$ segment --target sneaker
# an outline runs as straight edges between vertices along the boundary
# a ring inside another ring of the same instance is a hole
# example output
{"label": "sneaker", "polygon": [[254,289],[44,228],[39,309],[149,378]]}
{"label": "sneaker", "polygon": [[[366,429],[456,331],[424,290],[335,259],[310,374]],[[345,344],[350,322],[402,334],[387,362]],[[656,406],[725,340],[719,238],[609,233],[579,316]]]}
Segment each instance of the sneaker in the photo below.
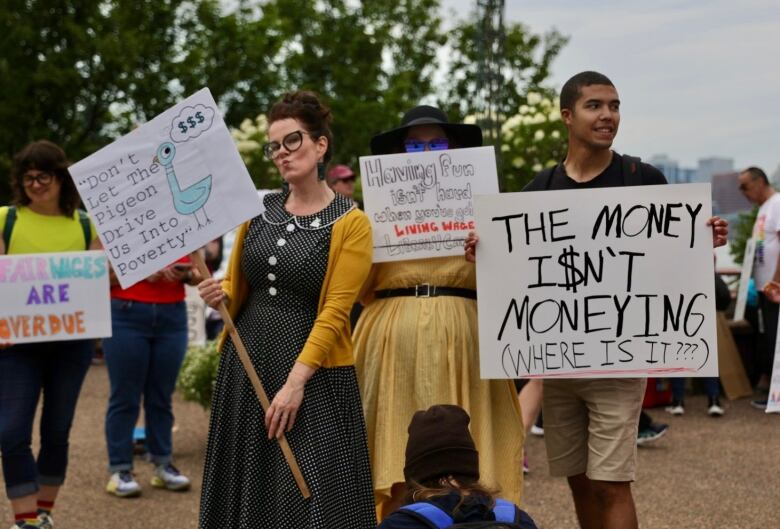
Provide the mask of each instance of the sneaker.
{"label": "sneaker", "polygon": [[529,468],[527,456],[524,456],[523,463],[523,472],[524,474],[528,474],[530,472],[530,468]]}
{"label": "sneaker", "polygon": [[51,513],[43,512],[38,513],[38,521],[40,529],[53,529],[54,525],[53,520]]}
{"label": "sneaker", "polygon": [[106,491],[109,493],[119,497],[133,497],[141,494],[141,487],[135,480],[131,471],[120,471],[112,474],[110,479],[106,487]]}
{"label": "sneaker", "polygon": [[766,410],[767,405],[768,401],[767,397],[762,399],[752,400],[750,404],[755,408],[762,410]]}
{"label": "sneaker", "polygon": [[668,431],[668,424],[652,423],[649,427],[638,432],[637,439],[637,445],[642,446],[642,445],[649,444],[659,439]]}
{"label": "sneaker", "polygon": [[710,399],[708,408],[707,412],[709,416],[714,417],[719,417],[724,415],[724,410],[721,405],[718,398],[713,398],[715,399]]}
{"label": "sneaker", "polygon": [[670,414],[675,416],[679,416],[683,415],[685,411],[683,401],[673,401],[671,405],[665,408],[665,411]]}
{"label": "sneaker", "polygon": [[531,434],[536,436],[540,436],[540,437],[544,436],[544,429],[535,424],[531,426],[530,431]]}
{"label": "sneaker", "polygon": [[182,474],[171,463],[155,466],[154,475],[151,480],[151,485],[158,488],[163,488],[174,491],[183,491],[190,488],[190,480]]}

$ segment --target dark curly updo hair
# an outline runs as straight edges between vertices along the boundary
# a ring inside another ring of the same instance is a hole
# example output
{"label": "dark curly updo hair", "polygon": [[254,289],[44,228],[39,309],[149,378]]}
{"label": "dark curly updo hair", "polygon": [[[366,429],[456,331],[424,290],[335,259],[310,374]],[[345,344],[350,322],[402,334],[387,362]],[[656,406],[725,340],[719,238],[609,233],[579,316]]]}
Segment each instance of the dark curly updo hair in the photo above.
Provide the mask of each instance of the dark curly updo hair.
{"label": "dark curly updo hair", "polygon": [[268,118],[269,125],[277,121],[290,118],[300,121],[312,139],[315,140],[323,136],[328,140],[328,148],[322,160],[327,164],[332,158],[332,149],[333,141],[331,129],[332,115],[330,109],[322,103],[316,93],[309,91],[286,92],[281,101],[274,104],[269,113]]}
{"label": "dark curly updo hair", "polygon": [[23,180],[24,174],[31,169],[52,173],[60,184],[59,206],[61,213],[67,217],[71,217],[80,204],[80,198],[67,168],[68,162],[64,150],[53,142],[46,140],[39,140],[29,144],[15,155],[11,171],[11,185],[13,196],[13,203],[17,206],[25,206],[29,204],[30,200],[25,191]]}

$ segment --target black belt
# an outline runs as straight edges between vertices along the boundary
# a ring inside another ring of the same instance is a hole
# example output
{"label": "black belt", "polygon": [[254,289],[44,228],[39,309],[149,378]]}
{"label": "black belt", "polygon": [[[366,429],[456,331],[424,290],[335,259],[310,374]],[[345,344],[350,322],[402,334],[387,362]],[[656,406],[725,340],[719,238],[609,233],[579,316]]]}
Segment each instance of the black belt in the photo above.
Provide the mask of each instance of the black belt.
{"label": "black belt", "polygon": [[448,296],[454,296],[472,299],[477,299],[477,294],[476,290],[463,288],[451,287],[443,287],[427,284],[420,284],[413,287],[377,290],[375,294],[378,299],[401,296],[427,297]]}

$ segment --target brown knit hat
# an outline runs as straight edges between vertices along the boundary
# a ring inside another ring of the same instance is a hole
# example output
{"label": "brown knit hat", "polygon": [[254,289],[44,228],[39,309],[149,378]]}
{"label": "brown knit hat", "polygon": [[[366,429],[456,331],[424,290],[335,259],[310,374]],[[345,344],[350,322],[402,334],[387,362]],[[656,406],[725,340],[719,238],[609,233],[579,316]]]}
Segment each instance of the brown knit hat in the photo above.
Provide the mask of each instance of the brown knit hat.
{"label": "brown knit hat", "polygon": [[417,411],[411,420],[408,430],[409,435],[406,450],[406,459],[404,473],[406,480],[420,483],[434,478],[452,475],[472,477],[479,480],[479,456],[468,428],[470,417],[462,408],[454,405],[433,405],[426,411]]}

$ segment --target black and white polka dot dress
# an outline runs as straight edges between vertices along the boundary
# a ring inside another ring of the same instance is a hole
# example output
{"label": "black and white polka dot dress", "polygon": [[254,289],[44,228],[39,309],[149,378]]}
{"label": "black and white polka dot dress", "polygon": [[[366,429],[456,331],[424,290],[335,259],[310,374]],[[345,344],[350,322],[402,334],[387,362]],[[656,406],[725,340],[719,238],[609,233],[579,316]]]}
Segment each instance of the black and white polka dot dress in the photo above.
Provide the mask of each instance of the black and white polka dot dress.
{"label": "black and white polka dot dress", "polygon": [[[268,441],[263,412],[231,341],[228,337],[223,349],[213,400],[201,504],[200,529],[350,529],[374,528],[376,524],[365,427],[355,371],[352,366],[319,369],[306,385],[303,402],[292,430],[286,436],[312,494],[308,500],[303,500],[277,441]],[[326,273],[332,225],[352,208],[352,203],[339,195],[325,209],[312,216],[292,217],[284,208],[285,194],[272,194],[265,197],[266,212],[251,221],[243,246],[242,269],[250,284],[249,298],[236,319],[236,325],[270,400],[283,385],[306,341],[316,318],[321,287]]]}

